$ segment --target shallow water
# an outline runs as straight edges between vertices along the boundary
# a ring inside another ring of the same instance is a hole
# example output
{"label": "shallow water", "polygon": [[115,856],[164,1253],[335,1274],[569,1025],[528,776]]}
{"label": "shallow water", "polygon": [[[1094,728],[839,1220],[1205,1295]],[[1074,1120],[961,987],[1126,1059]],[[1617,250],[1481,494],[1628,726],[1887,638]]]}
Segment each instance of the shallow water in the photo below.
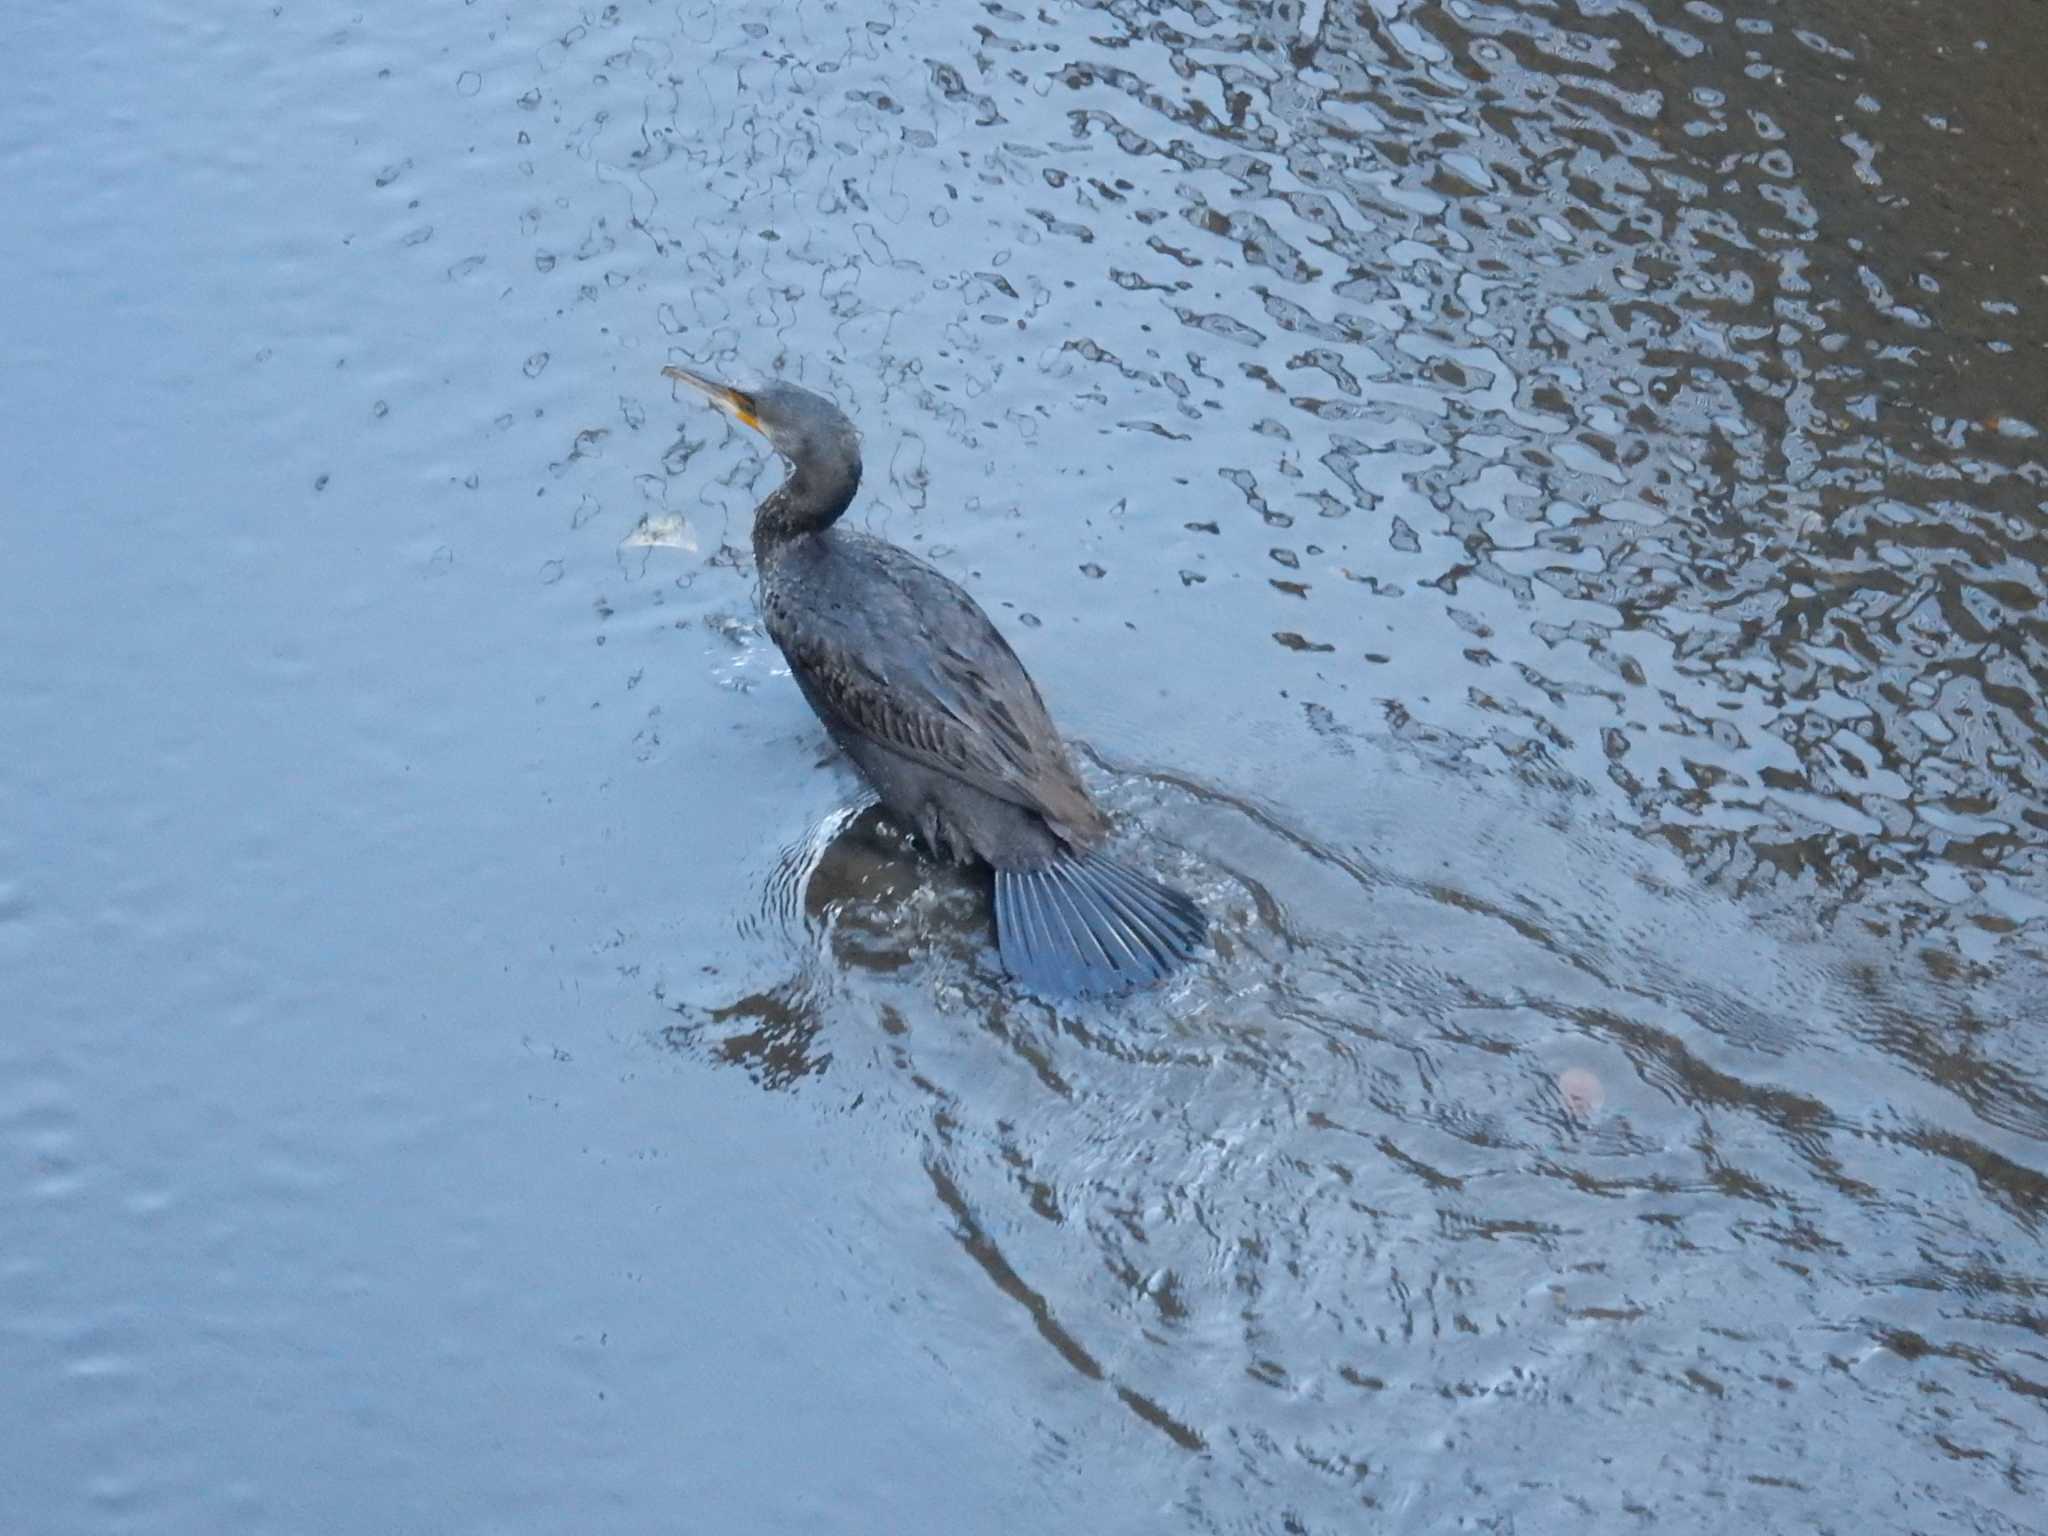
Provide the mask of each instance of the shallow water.
{"label": "shallow water", "polygon": [[[2041,1073],[2048,282],[2040,184],[2047,33],[2033,7],[1495,5],[874,7],[804,4],[51,13],[25,23],[0,148],[17,214],[0,227],[9,344],[0,684],[0,1359],[16,1416],[0,1447],[8,1523],[41,1531],[1008,1529],[1060,1521],[1110,1531],[2042,1529],[2048,1113]],[[770,457],[657,377],[662,363],[780,368],[838,395],[867,436],[861,524],[917,548],[980,595],[1030,665],[1137,857],[1202,897],[1218,929],[1214,960],[1165,991],[1115,1005],[1053,1010],[1004,986],[973,881],[920,864],[836,760],[753,619],[745,528]]]}

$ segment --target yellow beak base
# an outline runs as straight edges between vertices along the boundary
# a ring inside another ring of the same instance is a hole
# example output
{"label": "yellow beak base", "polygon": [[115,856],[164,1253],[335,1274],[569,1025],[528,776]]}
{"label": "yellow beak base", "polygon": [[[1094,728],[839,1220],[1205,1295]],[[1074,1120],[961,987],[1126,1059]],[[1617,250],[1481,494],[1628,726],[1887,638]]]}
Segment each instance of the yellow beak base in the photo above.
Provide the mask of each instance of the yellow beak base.
{"label": "yellow beak base", "polygon": [[673,365],[662,370],[664,376],[689,386],[704,394],[712,403],[756,431],[764,430],[755,412],[753,399],[742,391]]}

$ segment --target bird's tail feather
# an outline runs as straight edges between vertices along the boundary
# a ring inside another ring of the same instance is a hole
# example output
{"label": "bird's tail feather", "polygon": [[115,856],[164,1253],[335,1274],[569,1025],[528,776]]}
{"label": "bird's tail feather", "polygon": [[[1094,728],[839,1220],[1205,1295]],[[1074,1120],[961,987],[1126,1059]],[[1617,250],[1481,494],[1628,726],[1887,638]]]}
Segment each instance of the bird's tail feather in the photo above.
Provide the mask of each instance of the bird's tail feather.
{"label": "bird's tail feather", "polygon": [[1207,921],[1191,898],[1104,854],[1066,855],[1039,869],[997,869],[994,879],[998,945],[1006,968],[1029,988],[1056,994],[1118,992],[1157,981],[1194,957],[1204,945]]}

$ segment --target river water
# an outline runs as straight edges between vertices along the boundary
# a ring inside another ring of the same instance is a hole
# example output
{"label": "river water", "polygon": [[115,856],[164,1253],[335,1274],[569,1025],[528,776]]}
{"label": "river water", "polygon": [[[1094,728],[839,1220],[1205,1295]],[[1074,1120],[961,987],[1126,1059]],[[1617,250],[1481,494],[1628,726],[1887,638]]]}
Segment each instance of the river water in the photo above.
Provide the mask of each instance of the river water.
{"label": "river water", "polygon": [[[9,490],[0,541],[0,1354],[3,1523],[21,1531],[2048,1531],[2048,1090],[2041,1067],[2048,833],[2046,14],[2036,5],[1285,3],[209,6],[31,8],[1,120]],[[659,379],[663,363],[781,371],[834,394],[864,427],[868,486],[851,515],[967,583],[1020,649],[1135,856],[1203,900],[1217,952],[1166,990],[1111,1005],[1051,1008],[1005,986],[973,882],[919,863],[830,750],[753,616],[747,521],[773,456]]]}

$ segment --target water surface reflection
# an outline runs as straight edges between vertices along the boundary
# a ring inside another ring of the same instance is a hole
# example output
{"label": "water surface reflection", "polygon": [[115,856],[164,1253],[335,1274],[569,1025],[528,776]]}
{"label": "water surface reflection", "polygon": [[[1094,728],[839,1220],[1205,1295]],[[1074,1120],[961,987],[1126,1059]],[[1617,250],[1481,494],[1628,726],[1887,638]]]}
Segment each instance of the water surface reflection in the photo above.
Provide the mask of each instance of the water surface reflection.
{"label": "water surface reflection", "polygon": [[[771,26],[686,9],[690,59],[633,119],[642,220],[696,311],[663,319],[678,352],[706,365],[758,349],[763,326],[867,423],[875,524],[977,581],[1084,734],[1119,742],[1097,781],[1218,917],[1216,962],[1163,995],[1076,1014],[1009,997],[988,957],[976,891],[902,858],[886,827],[836,812],[766,879],[765,911],[741,924],[763,984],[742,997],[665,979],[671,1038],[780,1086],[888,1107],[924,1138],[934,1216],[1072,1376],[1126,1409],[1133,1453],[1188,1458],[1165,1482],[1180,1516],[1205,1529],[1488,1528],[1649,1519],[1675,1530],[1950,1518],[1972,1529],[2037,1529],[2044,1108],[2025,982],[2042,959],[2042,276],[2011,257],[2041,232],[2024,180],[2032,24],[1797,9],[1404,5],[1115,3],[946,19],[814,7]],[[768,468],[686,438],[667,462],[666,492],[733,532]]]}
{"label": "water surface reflection", "polygon": [[[39,1531],[282,1528],[313,1506],[351,1528],[716,1529],[1440,1530],[2043,1529],[2044,1264],[2044,368],[2040,6],[1426,1],[901,5],[832,1],[221,11],[165,0],[147,26],[93,30],[40,7],[0,146],[23,216],[0,226],[21,365],[0,429],[18,491],[0,589],[0,1002],[24,998],[0,1036],[0,1357],[25,1433],[0,1438],[0,1479]],[[833,755],[754,619],[746,518],[776,472],[758,441],[668,397],[661,364],[777,366],[839,396],[867,431],[868,489],[853,515],[968,584],[1023,654],[1136,852],[1210,910],[1215,956],[1159,993],[1056,1010],[1002,981],[977,880],[915,861]]]}

